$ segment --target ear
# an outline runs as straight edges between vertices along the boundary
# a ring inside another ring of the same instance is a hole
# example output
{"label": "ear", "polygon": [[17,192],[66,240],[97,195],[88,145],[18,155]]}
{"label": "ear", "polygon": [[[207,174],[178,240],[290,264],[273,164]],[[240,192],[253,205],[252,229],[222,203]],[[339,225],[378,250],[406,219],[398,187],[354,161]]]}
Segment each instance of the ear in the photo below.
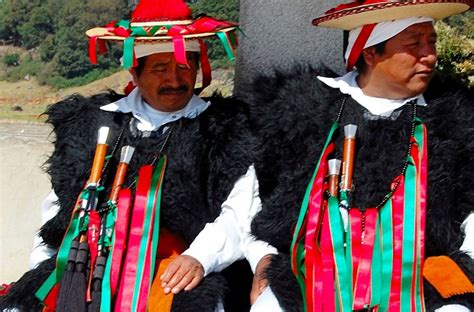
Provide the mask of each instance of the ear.
{"label": "ear", "polygon": [[131,68],[130,70],[129,68],[129,73],[132,75],[134,84],[137,85],[138,83],[138,76],[136,71],[135,68]]}
{"label": "ear", "polygon": [[369,66],[373,66],[375,61],[374,58],[376,53],[375,46],[371,46],[373,47],[365,48],[362,52],[362,56],[364,57],[365,63]]}

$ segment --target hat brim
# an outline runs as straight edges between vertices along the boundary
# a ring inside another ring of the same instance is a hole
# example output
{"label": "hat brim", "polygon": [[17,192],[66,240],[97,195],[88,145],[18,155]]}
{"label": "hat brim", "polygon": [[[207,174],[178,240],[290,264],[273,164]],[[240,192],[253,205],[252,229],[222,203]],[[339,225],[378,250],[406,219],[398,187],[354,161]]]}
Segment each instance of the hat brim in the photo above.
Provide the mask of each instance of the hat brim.
{"label": "hat brim", "polygon": [[385,2],[363,5],[338,11],[317,18],[312,21],[313,25],[322,27],[335,28],[346,30],[351,30],[369,24],[406,18],[422,16],[433,17],[436,21],[456,14],[464,12],[470,9],[472,1],[468,0],[425,0],[422,2],[413,1],[395,2]]}
{"label": "hat brim", "polygon": [[[117,36],[112,33],[106,28],[101,27],[98,27],[90,29],[85,34],[89,37],[95,37],[102,40],[117,41],[124,41],[128,37]],[[138,37],[134,37],[135,41],[140,42],[149,43],[156,42],[169,41],[173,40],[173,37],[164,35],[162,36]],[[186,34],[182,36],[185,40],[209,38],[216,35],[217,31],[213,32],[209,32],[190,34]],[[237,30],[237,26],[232,26],[218,29],[219,32],[223,32],[225,33]]]}

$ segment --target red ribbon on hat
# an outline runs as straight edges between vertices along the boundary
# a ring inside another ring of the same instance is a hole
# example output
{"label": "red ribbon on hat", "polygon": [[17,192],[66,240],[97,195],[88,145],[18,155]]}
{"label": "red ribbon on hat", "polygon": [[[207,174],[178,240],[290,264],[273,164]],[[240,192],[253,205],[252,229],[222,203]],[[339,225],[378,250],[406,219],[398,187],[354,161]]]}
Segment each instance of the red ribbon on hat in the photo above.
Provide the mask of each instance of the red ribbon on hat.
{"label": "red ribbon on hat", "polygon": [[90,37],[89,40],[89,50],[88,50],[91,63],[95,65],[98,63],[97,60],[97,44],[99,48],[99,54],[101,55],[107,52],[108,50],[107,46],[104,40],[102,40],[97,37]]}
{"label": "red ribbon on hat", "polygon": [[354,67],[363,50],[365,45],[374,29],[377,24],[375,23],[373,24],[368,24],[363,26],[359,35],[356,40],[354,44],[347,60],[347,64],[346,67],[347,71],[351,71]]}
{"label": "red ribbon on hat", "polygon": [[[190,25],[176,25],[171,27],[168,31],[167,35],[172,37],[173,39],[175,57],[177,62],[183,64],[188,65],[186,56],[185,41],[183,37],[185,35],[203,33],[215,31],[216,29],[228,27],[233,26],[233,25],[227,22],[218,20],[205,16],[198,19]],[[203,66],[203,75],[205,70]],[[201,52],[203,50],[201,45]],[[207,48],[206,50],[206,57],[207,55]]]}
{"label": "red ribbon on hat", "polygon": [[178,25],[174,25],[174,26],[170,28],[167,34],[167,35],[172,37],[172,39],[174,47],[174,52],[175,58],[178,63],[183,64],[189,66],[187,60],[186,54],[185,43],[183,36],[183,35],[188,34],[191,32],[184,26]]}
{"label": "red ribbon on hat", "polygon": [[200,33],[214,31],[220,28],[222,28],[234,26],[236,26],[228,22],[214,19],[206,16],[203,16],[191,24],[187,26],[187,29],[192,33]]}
{"label": "red ribbon on hat", "polygon": [[212,79],[212,73],[210,63],[208,57],[208,52],[206,44],[203,40],[199,40],[200,47],[200,51],[202,78],[202,89],[203,89],[210,85],[210,83]]}
{"label": "red ribbon on hat", "polygon": [[[99,55],[105,54],[108,50],[107,46],[104,40],[100,39],[96,36],[89,38],[89,47],[88,52],[91,63],[95,65],[98,64],[97,57],[97,44],[99,49]],[[131,30],[126,28],[115,20],[103,26],[110,33],[117,36],[124,37],[129,37],[131,33]]]}
{"label": "red ribbon on hat", "polygon": [[367,0],[365,1],[356,1],[348,3],[341,4],[325,12],[325,14],[330,14],[334,13],[347,9],[353,8],[364,5],[370,4],[387,2],[388,1],[374,0]]}
{"label": "red ribbon on hat", "polygon": [[136,86],[133,81],[129,81],[127,85],[124,87],[123,91],[126,97],[127,96],[136,88]]}
{"label": "red ribbon on hat", "polygon": [[[363,26],[361,31],[358,37],[355,42],[347,60],[346,67],[347,71],[351,71],[354,67],[363,50],[365,45],[371,34],[376,24],[368,24]],[[365,1],[356,1],[348,3],[341,4],[325,12],[325,14],[331,14],[339,12],[344,10],[353,8],[364,5],[388,2],[381,0],[367,0]]]}

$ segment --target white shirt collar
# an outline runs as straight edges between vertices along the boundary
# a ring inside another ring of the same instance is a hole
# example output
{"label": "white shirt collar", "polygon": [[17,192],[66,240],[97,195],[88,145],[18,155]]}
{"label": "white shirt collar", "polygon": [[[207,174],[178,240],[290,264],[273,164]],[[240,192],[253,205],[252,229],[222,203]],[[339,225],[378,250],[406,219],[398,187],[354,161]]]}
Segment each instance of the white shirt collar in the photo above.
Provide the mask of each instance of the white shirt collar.
{"label": "white shirt collar", "polygon": [[412,100],[417,99],[417,105],[426,106],[427,104],[422,94],[411,98],[395,100],[375,97],[365,95],[357,84],[356,78],[358,74],[357,70],[354,70],[341,77],[333,78],[318,76],[318,79],[330,87],[339,89],[344,94],[348,94],[357,102],[366,109],[373,115],[388,117],[392,114],[392,112]]}
{"label": "white shirt collar", "polygon": [[178,120],[181,118],[195,118],[208,108],[211,102],[206,102],[199,97],[194,95],[185,107],[180,110],[173,112],[163,112],[155,109],[144,101],[137,86],[128,96],[114,102],[100,107],[101,110],[112,112],[132,113],[134,117],[138,120],[137,127],[139,131],[152,131],[157,129],[166,123]]}

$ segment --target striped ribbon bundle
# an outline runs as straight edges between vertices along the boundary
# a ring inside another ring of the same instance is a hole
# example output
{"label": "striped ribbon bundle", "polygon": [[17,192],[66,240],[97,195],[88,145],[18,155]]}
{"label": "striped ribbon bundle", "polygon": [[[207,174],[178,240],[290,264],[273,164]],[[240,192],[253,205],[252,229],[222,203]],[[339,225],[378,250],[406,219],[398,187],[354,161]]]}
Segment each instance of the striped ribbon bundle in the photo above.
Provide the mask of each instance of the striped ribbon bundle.
{"label": "striped ribbon bundle", "polygon": [[[157,162],[156,166],[149,165],[143,166],[140,170],[129,233],[127,233],[127,216],[132,198],[130,189],[124,189],[120,191],[117,206],[107,216],[107,231],[113,231],[110,255],[107,259],[102,285],[100,311],[147,311],[148,297],[155,270],[156,255],[158,246],[160,218],[160,209],[162,186],[167,160],[165,155],[161,155]],[[81,222],[81,202],[88,199],[89,193],[87,187],[82,193],[77,202],[67,231],[59,250],[56,267],[35,295],[44,303],[47,311],[55,311],[56,301],[61,279],[64,274],[68,255],[72,242],[89,223],[90,218],[86,216],[84,222]]]}
{"label": "striped ribbon bundle", "polygon": [[[164,175],[167,161],[166,157],[162,154],[155,168],[150,165],[145,166],[140,169],[130,228],[130,233],[128,239],[128,244],[125,256],[117,298],[115,305],[115,311],[147,311],[148,299],[155,270],[156,258],[159,236],[161,192]],[[100,311],[110,311],[109,305]]]}
{"label": "striped ribbon bundle", "polygon": [[368,208],[363,211],[356,209],[349,209],[349,231],[345,232],[339,208],[339,199],[325,196],[327,188],[326,178],[328,171],[327,161],[334,149],[333,134],[339,126],[337,122],[333,124],[314,173],[306,191],[292,241],[292,268],[302,291],[305,311],[350,311],[369,308],[373,311],[424,311],[422,276],[424,245],[427,181],[427,152],[426,127],[417,118],[414,135],[411,139],[413,143],[406,172],[394,180],[398,185],[391,197],[380,209]]}

